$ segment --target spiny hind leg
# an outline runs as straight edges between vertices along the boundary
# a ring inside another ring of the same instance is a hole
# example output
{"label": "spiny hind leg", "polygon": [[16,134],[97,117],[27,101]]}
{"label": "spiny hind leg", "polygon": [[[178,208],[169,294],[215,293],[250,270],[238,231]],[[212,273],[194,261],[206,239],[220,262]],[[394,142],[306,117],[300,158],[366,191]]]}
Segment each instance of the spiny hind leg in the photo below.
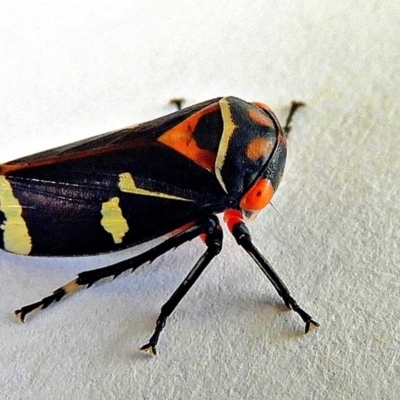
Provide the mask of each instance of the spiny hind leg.
{"label": "spiny hind leg", "polygon": [[77,282],[78,278],[57,289],[50,295],[35,303],[25,306],[20,309],[14,311],[14,313],[21,322],[25,322],[25,316],[29,313],[35,310],[47,308],[49,305],[62,299],[65,295],[70,294],[78,290],[82,286]]}
{"label": "spiny hind leg", "polygon": [[104,278],[111,277],[115,278],[122,273],[130,269],[132,272],[145,263],[152,261],[161,255],[206,232],[209,223],[207,218],[196,222],[191,225],[187,226],[178,233],[156,246],[143,253],[129,259],[104,267],[79,273],[76,279],[55,290],[52,294],[35,303],[27,305],[13,312],[21,322],[24,322],[26,315],[33,311],[47,308],[51,304],[57,302],[67,295],[75,292],[82,288],[91,286],[96,282]]}

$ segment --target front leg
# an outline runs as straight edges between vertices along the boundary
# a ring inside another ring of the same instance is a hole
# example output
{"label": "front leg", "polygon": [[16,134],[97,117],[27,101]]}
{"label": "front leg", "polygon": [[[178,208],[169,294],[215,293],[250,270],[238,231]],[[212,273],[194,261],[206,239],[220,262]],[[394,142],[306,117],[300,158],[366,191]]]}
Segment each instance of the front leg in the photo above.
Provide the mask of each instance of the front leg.
{"label": "front leg", "polygon": [[288,289],[270,264],[254,245],[249,231],[243,220],[240,212],[235,210],[230,210],[225,213],[225,219],[229,229],[239,245],[248,253],[257,264],[266,277],[268,278],[288,308],[296,312],[302,319],[305,323],[305,333],[308,333],[311,327],[319,327],[318,323],[312,319],[312,317],[300,307],[296,301],[290,294]]}

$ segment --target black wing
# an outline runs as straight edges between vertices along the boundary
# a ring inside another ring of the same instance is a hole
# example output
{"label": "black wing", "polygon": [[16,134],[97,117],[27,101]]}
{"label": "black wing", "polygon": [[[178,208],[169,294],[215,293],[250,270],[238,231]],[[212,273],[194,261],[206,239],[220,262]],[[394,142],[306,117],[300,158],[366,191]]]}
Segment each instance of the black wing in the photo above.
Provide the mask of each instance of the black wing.
{"label": "black wing", "polygon": [[[108,134],[27,157],[0,166],[3,175],[0,184],[0,224],[3,229],[3,241],[0,246],[9,251],[31,255],[64,256],[87,255],[120,250],[164,235],[207,215],[223,211],[231,205],[231,201],[221,187],[214,174],[173,149],[157,141],[161,133],[176,125],[193,113],[217,101],[212,100],[137,127]],[[21,224],[25,224],[28,238],[21,238]],[[21,208],[20,215],[16,212],[16,204]],[[31,242],[22,246],[22,240]]]}
{"label": "black wing", "polygon": [[189,116],[202,109],[214,103],[218,102],[221,98],[216,98],[183,109],[178,111],[145,123],[102,134],[86,139],[35,154],[20,158],[6,164],[6,165],[25,164],[29,164],[35,162],[41,162],[47,159],[77,155],[81,155],[87,152],[94,153],[100,151],[111,151],[114,149],[125,146],[131,146],[141,142],[147,142],[156,138],[162,133],[183,121]]}

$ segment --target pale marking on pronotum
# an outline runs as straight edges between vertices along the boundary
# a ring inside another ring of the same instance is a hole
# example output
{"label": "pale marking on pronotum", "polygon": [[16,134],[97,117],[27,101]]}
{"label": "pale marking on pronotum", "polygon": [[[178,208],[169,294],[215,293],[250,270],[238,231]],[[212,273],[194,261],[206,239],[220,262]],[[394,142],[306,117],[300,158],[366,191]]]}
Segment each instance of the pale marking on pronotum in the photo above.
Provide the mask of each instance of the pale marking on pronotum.
{"label": "pale marking on pronotum", "polygon": [[222,98],[219,102],[221,108],[221,112],[223,121],[223,130],[217,155],[215,165],[215,174],[220,184],[227,194],[228,192],[224,182],[221,173],[222,168],[224,164],[229,145],[230,140],[234,132],[237,127],[232,119],[229,103],[226,98]]}
{"label": "pale marking on pronotum", "polygon": [[271,154],[276,143],[263,137],[256,137],[251,139],[246,148],[246,157],[251,161],[255,162],[263,157],[265,157],[270,154]]}
{"label": "pale marking on pronotum", "polygon": [[3,231],[3,235],[4,249],[10,252],[18,254],[27,255],[31,252],[32,246],[31,238],[29,234],[27,226],[22,216],[22,208],[17,198],[14,196],[11,185],[7,180],[5,176],[0,176],[0,211],[2,211],[5,217],[3,224],[0,227]]}
{"label": "pale marking on pronotum", "polygon": [[192,201],[192,200],[160,192],[151,191],[144,189],[138,188],[131,174],[127,172],[119,174],[119,181],[118,185],[120,190],[123,192],[141,195],[148,196],[177,200],[184,201]]}
{"label": "pale marking on pronotum", "polygon": [[129,229],[126,219],[123,217],[121,208],[119,206],[119,197],[114,197],[107,201],[102,204],[101,214],[102,214],[101,224],[106,231],[112,235],[113,239],[116,244],[122,243],[123,238]]}

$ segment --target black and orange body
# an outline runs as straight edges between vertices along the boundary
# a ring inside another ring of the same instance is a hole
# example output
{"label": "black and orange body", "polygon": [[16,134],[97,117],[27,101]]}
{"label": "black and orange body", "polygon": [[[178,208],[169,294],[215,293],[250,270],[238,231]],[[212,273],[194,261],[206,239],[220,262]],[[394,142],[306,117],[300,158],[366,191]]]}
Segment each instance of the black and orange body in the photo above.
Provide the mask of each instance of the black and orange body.
{"label": "black and orange body", "polygon": [[[79,274],[77,280],[71,282],[38,303],[23,308],[17,312],[22,321],[27,313],[38,307],[44,307],[82,285],[88,285],[105,276],[116,275],[129,268],[133,268],[197,236],[203,237],[208,249],[203,258],[199,260],[200,273],[212,258],[219,253],[222,245],[222,234],[216,214],[224,212],[228,226],[240,244],[245,247],[236,232],[244,223],[245,218],[257,213],[268,204],[278,187],[284,169],[286,157],[286,135],[272,111],[265,104],[249,103],[234,97],[225,97],[207,101],[155,120],[33,155],[0,165],[0,248],[18,254],[38,256],[82,256],[117,251],[167,235],[165,242],[142,255],[115,265]],[[181,289],[170,312],[164,318],[164,322],[188,289]],[[307,313],[306,324],[314,323]],[[152,347],[153,352],[162,326]]]}
{"label": "black and orange body", "polygon": [[[286,151],[280,128],[276,119],[270,112],[235,98],[212,100],[148,123],[118,131],[72,145],[62,147],[4,164],[0,167],[3,182],[0,188],[0,223],[2,227],[0,247],[8,251],[29,255],[58,256],[88,255],[120,250],[163,235],[200,218],[232,208],[238,208],[242,197],[258,179],[271,182],[267,192],[271,195],[276,190],[284,165]],[[20,207],[20,218],[10,217],[18,203]],[[11,189],[15,201],[10,205],[5,201]],[[25,237],[18,236],[21,224],[25,224]]]}

